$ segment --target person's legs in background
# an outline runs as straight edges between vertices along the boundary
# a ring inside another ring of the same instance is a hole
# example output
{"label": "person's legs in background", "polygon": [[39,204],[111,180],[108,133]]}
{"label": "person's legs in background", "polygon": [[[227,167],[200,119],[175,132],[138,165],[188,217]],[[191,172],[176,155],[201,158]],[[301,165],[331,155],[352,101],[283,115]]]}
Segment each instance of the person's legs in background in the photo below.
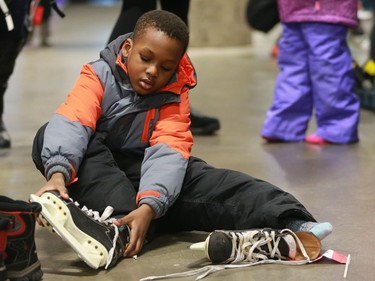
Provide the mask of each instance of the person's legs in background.
{"label": "person's legs in background", "polygon": [[313,104],[310,79],[309,75],[307,58],[308,54],[308,47],[303,36],[300,28],[300,24],[283,24],[283,29],[282,36],[279,42],[279,48],[278,63],[280,71],[277,78],[274,93],[274,97],[272,105],[267,112],[266,118],[260,135],[269,142],[278,141],[292,142],[303,141],[304,139],[308,124],[312,114]]}
{"label": "person's legs in background", "polygon": [[[139,17],[146,12],[157,8],[157,4],[156,0],[123,0],[121,11],[110,36],[108,43],[115,39],[120,35],[132,32]],[[220,123],[217,118],[204,115],[193,108],[191,108],[191,130],[194,135],[211,135],[220,129]],[[173,13],[177,15],[188,25],[188,16],[190,0],[183,0],[179,1],[171,0],[161,0],[161,7],[162,9]]]}
{"label": "person's legs in background", "polygon": [[180,17],[185,23],[188,27],[188,17],[190,2],[190,0],[183,0],[179,1],[171,0],[160,0],[162,9],[173,13]]}
{"label": "person's legs in background", "polygon": [[111,42],[119,36],[133,31],[136,23],[139,17],[143,14],[149,11],[156,9],[157,5],[156,0],[123,0],[121,9],[120,14],[114,26],[108,41],[107,43]]}
{"label": "person's legs in background", "polygon": [[315,143],[320,138],[331,143],[342,144],[354,143],[358,141],[358,133],[359,111],[360,107],[359,100],[354,91],[354,72],[352,62],[353,61],[349,47],[347,43],[347,36],[348,28],[344,25],[320,23],[303,23],[301,26],[308,45],[310,50],[309,54],[308,65],[311,79],[314,102],[315,113],[317,125],[314,141],[309,141],[311,136],[306,137],[306,142]]}
{"label": "person's legs in background", "polygon": [[14,70],[16,59],[26,42],[28,32],[26,24],[25,24],[30,2],[27,0],[21,0],[19,1],[11,1],[8,5],[8,7],[14,26],[13,30],[8,30],[8,27],[4,17],[0,17],[0,149],[5,148],[9,148],[11,145],[10,137],[6,129],[3,121],[4,105],[4,97],[8,84],[9,79]]}
{"label": "person's legs in background", "polygon": [[51,46],[51,44],[49,40],[49,38],[51,34],[50,26],[51,12],[52,9],[50,3],[49,4],[50,1],[45,0],[41,0],[40,3],[41,6],[42,4],[44,9],[42,21],[40,28],[41,28],[40,31],[41,42],[40,43],[42,47],[47,47]]}
{"label": "person's legs in background", "polygon": [[[213,117],[207,116],[201,113],[195,109],[191,107],[191,112],[190,116],[191,120],[191,130],[194,135],[212,135],[216,131],[220,129],[220,123],[218,119]],[[183,0],[179,1],[171,0],[161,0],[161,7],[162,9],[173,13],[177,15],[184,21],[187,26],[188,24],[188,17],[190,2],[190,0]]]}
{"label": "person's legs in background", "polygon": [[3,119],[4,107],[4,97],[6,90],[8,86],[8,81],[14,69],[16,59],[18,55],[21,42],[22,38],[14,38],[11,36],[1,35],[0,42],[0,148],[9,148],[11,145],[11,140],[9,135],[5,127]]}

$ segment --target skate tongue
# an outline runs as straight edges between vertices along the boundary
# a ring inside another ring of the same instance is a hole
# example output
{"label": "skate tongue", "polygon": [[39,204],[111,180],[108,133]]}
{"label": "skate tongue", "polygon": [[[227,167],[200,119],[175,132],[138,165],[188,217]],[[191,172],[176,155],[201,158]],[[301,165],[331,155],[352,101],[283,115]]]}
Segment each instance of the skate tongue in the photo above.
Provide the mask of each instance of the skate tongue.
{"label": "skate tongue", "polygon": [[295,260],[297,253],[297,245],[295,240],[293,236],[289,234],[284,236],[280,239],[280,241],[278,247],[279,251],[282,256],[290,259]]}

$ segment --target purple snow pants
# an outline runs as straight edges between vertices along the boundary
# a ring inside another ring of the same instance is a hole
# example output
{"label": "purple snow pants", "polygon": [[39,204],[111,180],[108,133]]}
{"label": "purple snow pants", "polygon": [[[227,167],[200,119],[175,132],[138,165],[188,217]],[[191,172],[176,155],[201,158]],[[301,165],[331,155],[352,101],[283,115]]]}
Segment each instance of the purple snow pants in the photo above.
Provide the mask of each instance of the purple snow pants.
{"label": "purple snow pants", "polygon": [[306,131],[314,109],[317,126],[315,134],[331,142],[341,144],[353,143],[358,141],[358,127],[360,107],[359,101],[354,92],[354,77],[351,54],[346,39],[347,27],[334,24],[305,22],[307,23],[295,23],[283,24],[283,33],[279,45],[279,52],[278,63],[280,72],[276,81],[273,104],[268,111],[261,135],[287,141],[303,141]]}

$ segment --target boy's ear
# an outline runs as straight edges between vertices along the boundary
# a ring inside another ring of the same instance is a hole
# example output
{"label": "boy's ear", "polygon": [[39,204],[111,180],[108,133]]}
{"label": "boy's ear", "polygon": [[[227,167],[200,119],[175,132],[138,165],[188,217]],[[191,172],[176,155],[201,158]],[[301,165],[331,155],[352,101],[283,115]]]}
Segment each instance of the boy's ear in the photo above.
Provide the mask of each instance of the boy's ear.
{"label": "boy's ear", "polygon": [[131,38],[128,38],[124,43],[122,49],[122,54],[124,57],[128,57],[130,51],[133,45],[133,42]]}

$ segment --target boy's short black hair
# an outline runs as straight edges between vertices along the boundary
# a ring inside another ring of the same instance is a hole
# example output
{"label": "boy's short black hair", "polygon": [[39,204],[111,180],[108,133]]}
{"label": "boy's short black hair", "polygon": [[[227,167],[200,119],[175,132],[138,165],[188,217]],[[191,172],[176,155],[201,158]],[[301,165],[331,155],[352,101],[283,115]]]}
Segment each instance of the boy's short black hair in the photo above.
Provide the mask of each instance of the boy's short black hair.
{"label": "boy's short black hair", "polygon": [[138,20],[134,29],[133,36],[133,40],[136,41],[137,37],[141,36],[146,28],[152,27],[157,30],[161,31],[171,38],[178,40],[182,43],[184,52],[185,52],[188,46],[189,42],[189,33],[187,25],[176,15],[170,12],[163,10],[154,10],[143,14]]}

